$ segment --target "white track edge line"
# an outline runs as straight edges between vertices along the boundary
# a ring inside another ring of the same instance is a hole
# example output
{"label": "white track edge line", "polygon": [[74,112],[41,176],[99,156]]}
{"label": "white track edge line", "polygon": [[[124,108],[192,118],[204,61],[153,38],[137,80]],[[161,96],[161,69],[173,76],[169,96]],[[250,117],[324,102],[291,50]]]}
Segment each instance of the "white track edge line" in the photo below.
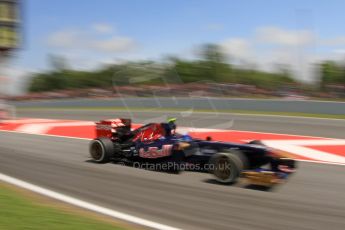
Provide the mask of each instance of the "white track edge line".
{"label": "white track edge line", "polygon": [[72,197],[41,187],[7,175],[0,173],[0,180],[7,183],[29,190],[54,199],[86,209],[118,219],[124,220],[133,223],[155,229],[166,230],[178,230],[180,229],[166,225],[144,219],[137,217],[124,213],[110,209],[94,204]]}
{"label": "white track edge line", "polygon": [[296,159],[296,161],[303,162],[311,163],[320,164],[332,165],[345,166],[345,164],[343,163],[331,162],[325,161],[309,160],[300,159]]}

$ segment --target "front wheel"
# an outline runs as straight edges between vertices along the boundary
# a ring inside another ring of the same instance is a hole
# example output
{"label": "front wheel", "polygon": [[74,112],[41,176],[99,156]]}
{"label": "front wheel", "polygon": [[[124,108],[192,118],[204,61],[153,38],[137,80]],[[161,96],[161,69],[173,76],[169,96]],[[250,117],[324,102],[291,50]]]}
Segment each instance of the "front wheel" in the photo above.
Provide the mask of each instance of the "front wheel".
{"label": "front wheel", "polygon": [[244,160],[245,156],[239,151],[235,150],[231,150],[231,151],[217,153],[211,157],[210,162],[210,173],[213,174],[218,182],[224,184],[231,184],[235,183],[241,174],[242,171],[245,167],[246,162],[244,162]]}
{"label": "front wheel", "polygon": [[112,155],[113,157],[114,151],[114,145],[112,141],[110,139],[106,138],[99,138],[91,141],[89,149],[90,154],[93,160],[98,163],[106,163],[110,162]]}

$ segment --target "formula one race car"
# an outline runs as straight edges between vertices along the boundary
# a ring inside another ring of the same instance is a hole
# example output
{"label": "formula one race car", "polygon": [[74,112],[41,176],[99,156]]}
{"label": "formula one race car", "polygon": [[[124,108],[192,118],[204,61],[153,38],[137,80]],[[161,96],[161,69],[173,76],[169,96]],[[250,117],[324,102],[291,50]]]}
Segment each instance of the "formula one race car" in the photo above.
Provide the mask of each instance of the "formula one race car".
{"label": "formula one race car", "polygon": [[162,171],[179,172],[180,170],[207,171],[214,175],[216,180],[221,183],[230,184],[236,182],[239,177],[247,178],[251,184],[269,186],[283,182],[291,173],[295,171],[295,160],[284,157],[282,153],[278,153],[261,144],[259,141],[253,141],[247,144],[243,144],[213,141],[208,136],[207,140],[195,139],[188,135],[183,135],[176,132],[176,128],[175,119],[171,119],[165,123],[150,123],[133,130],[131,126],[131,119],[120,119],[104,120],[96,123],[96,128],[97,138],[91,141],[89,150],[93,161],[100,163],[106,163],[111,161],[126,163],[130,165]]}

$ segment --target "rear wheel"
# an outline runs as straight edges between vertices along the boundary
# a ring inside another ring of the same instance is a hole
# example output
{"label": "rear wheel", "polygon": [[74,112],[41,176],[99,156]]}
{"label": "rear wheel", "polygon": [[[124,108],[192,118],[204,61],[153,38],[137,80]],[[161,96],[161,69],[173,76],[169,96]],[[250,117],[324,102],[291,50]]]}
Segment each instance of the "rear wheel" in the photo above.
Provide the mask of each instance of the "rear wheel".
{"label": "rear wheel", "polygon": [[100,163],[105,163],[110,162],[112,155],[113,157],[114,151],[114,145],[112,141],[110,139],[106,138],[98,138],[100,139],[95,139],[91,141],[89,151],[92,158],[95,162]]}
{"label": "rear wheel", "polygon": [[241,174],[242,170],[245,169],[247,163],[246,160],[246,156],[243,155],[240,151],[234,150],[228,150],[230,151],[216,153],[210,160],[210,167],[211,167],[210,171],[215,177],[218,182],[225,184],[231,184],[236,182],[238,178]]}

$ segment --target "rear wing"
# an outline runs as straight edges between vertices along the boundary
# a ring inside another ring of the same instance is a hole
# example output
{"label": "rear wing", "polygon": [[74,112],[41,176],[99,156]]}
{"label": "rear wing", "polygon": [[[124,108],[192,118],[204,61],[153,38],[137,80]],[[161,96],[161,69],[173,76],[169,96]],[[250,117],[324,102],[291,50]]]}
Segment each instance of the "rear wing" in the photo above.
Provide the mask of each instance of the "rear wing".
{"label": "rear wing", "polygon": [[117,132],[126,130],[130,131],[131,129],[131,119],[117,118],[118,119],[114,119],[102,120],[98,122],[96,122],[96,136],[99,137],[103,137],[112,138]]}

